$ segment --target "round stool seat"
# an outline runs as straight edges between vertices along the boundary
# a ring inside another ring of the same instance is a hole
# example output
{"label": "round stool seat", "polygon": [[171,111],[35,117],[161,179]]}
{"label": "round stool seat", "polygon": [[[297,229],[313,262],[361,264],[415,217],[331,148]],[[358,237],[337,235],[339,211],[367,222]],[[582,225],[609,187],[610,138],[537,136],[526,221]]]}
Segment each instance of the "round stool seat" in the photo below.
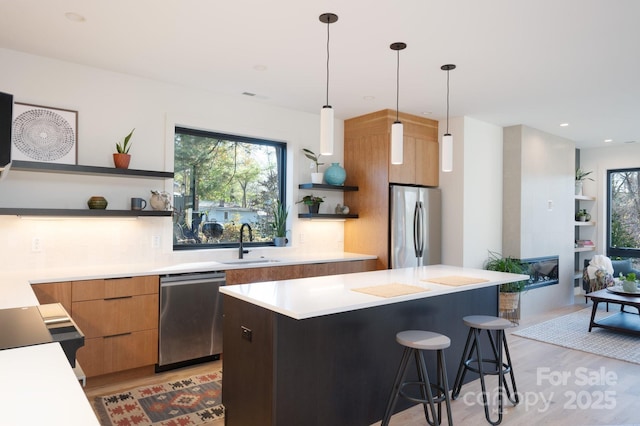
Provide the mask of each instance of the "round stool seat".
{"label": "round stool seat", "polygon": [[416,330],[408,330],[397,333],[396,337],[396,341],[403,346],[421,350],[441,350],[449,347],[451,342],[449,337],[438,333],[428,331]]}
{"label": "round stool seat", "polygon": [[506,319],[492,316],[482,315],[472,315],[470,316],[465,316],[463,319],[464,324],[469,327],[478,329],[491,330],[503,330],[512,326],[510,321]]}

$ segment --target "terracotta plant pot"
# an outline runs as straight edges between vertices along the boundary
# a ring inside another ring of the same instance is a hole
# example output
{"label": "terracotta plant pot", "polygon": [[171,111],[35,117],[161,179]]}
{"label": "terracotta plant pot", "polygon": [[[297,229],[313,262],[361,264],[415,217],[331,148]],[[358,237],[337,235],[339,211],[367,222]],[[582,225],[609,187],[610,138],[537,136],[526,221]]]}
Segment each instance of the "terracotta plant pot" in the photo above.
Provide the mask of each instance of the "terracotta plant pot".
{"label": "terracotta plant pot", "polygon": [[131,154],[115,153],[113,155],[114,164],[116,168],[127,169],[128,169],[131,157]]}

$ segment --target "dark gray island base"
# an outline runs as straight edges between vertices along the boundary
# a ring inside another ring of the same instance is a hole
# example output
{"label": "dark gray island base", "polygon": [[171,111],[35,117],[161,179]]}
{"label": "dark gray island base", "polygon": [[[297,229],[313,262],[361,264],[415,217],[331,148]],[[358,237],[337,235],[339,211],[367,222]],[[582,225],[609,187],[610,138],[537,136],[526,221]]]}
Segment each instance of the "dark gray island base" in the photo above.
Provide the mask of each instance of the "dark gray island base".
{"label": "dark gray island base", "polygon": [[[438,332],[451,337],[451,347],[445,350],[449,383],[453,383],[468,332],[461,318],[472,314],[498,315],[498,285],[300,320],[295,319],[227,295],[224,300],[223,400],[227,426],[270,425],[366,426],[381,420],[402,353],[402,347],[395,342],[396,333],[403,330],[418,329]],[[435,378],[435,354],[425,353],[430,376]],[[400,398],[396,406],[396,413],[409,407],[413,404]],[[476,375],[467,374],[467,381],[477,379]]]}

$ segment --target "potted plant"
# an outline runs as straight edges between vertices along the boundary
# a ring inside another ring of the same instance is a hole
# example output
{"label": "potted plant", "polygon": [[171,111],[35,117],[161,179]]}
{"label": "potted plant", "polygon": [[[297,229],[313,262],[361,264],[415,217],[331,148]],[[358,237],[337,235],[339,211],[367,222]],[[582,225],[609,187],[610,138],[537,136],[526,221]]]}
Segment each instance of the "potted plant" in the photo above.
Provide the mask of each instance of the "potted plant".
{"label": "potted plant", "polygon": [[585,222],[589,220],[588,217],[590,218],[587,212],[586,213],[586,209],[581,209],[576,213],[575,218],[576,221]]}
{"label": "potted plant", "polygon": [[281,247],[286,245],[286,225],[288,214],[288,208],[286,207],[278,200],[273,210],[274,221],[272,223],[275,232],[275,236],[274,241],[275,245]]}
{"label": "potted plant", "polygon": [[575,195],[579,195],[580,197],[583,193],[582,191],[583,185],[583,181],[586,180],[594,180],[591,178],[586,176],[591,175],[592,171],[585,171],[580,168],[576,168],[575,179]]}
{"label": "potted plant", "polygon": [[321,184],[323,180],[323,173],[319,172],[319,166],[325,164],[319,161],[321,154],[316,155],[313,151],[303,148],[302,150],[304,154],[308,159],[312,160],[315,165],[316,172],[311,174],[311,179],[312,183]]}
{"label": "potted plant", "polygon": [[634,293],[638,292],[638,289],[636,279],[636,274],[632,272],[631,272],[626,275],[625,277],[621,272],[620,277],[622,281],[622,286],[624,291],[627,292]]}
{"label": "potted plant", "polygon": [[323,198],[311,195],[306,195],[299,201],[295,204],[302,203],[308,206],[309,212],[309,213],[313,214],[317,214],[319,210],[319,205],[323,202]]}
{"label": "potted plant", "polygon": [[[501,313],[518,311],[520,293],[525,290],[526,281],[518,281],[500,285],[500,293],[499,308]],[[518,259],[510,257],[504,257],[499,253],[489,251],[489,257],[484,265],[484,269],[494,271],[522,274],[526,274],[526,266]]]}
{"label": "potted plant", "polygon": [[117,152],[113,154],[114,163],[116,168],[128,169],[131,157],[129,151],[131,146],[130,144],[130,140],[135,129],[135,127],[124,139],[122,143],[116,143],[116,148]]}

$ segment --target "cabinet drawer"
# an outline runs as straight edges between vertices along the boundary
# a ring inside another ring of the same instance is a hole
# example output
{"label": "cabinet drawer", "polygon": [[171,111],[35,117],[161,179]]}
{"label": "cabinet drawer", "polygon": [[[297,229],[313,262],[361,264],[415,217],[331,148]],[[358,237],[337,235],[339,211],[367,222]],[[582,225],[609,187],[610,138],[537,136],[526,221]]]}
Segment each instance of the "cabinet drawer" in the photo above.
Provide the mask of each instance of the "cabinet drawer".
{"label": "cabinet drawer", "polygon": [[157,363],[158,343],[158,330],[146,330],[142,331],[107,337],[94,338],[85,340],[85,346],[79,349],[77,353],[77,358],[87,376],[91,377],[155,364]]}
{"label": "cabinet drawer", "polygon": [[85,280],[83,281],[72,281],[72,302],[80,301],[131,296],[158,293],[159,285],[159,276],[140,276],[138,277],[132,277],[112,279]]}
{"label": "cabinet drawer", "polygon": [[158,318],[159,302],[157,294],[136,296],[128,296],[120,298],[81,301],[72,303],[72,317],[83,332],[86,338],[107,336],[129,332],[152,329],[158,329]]}

